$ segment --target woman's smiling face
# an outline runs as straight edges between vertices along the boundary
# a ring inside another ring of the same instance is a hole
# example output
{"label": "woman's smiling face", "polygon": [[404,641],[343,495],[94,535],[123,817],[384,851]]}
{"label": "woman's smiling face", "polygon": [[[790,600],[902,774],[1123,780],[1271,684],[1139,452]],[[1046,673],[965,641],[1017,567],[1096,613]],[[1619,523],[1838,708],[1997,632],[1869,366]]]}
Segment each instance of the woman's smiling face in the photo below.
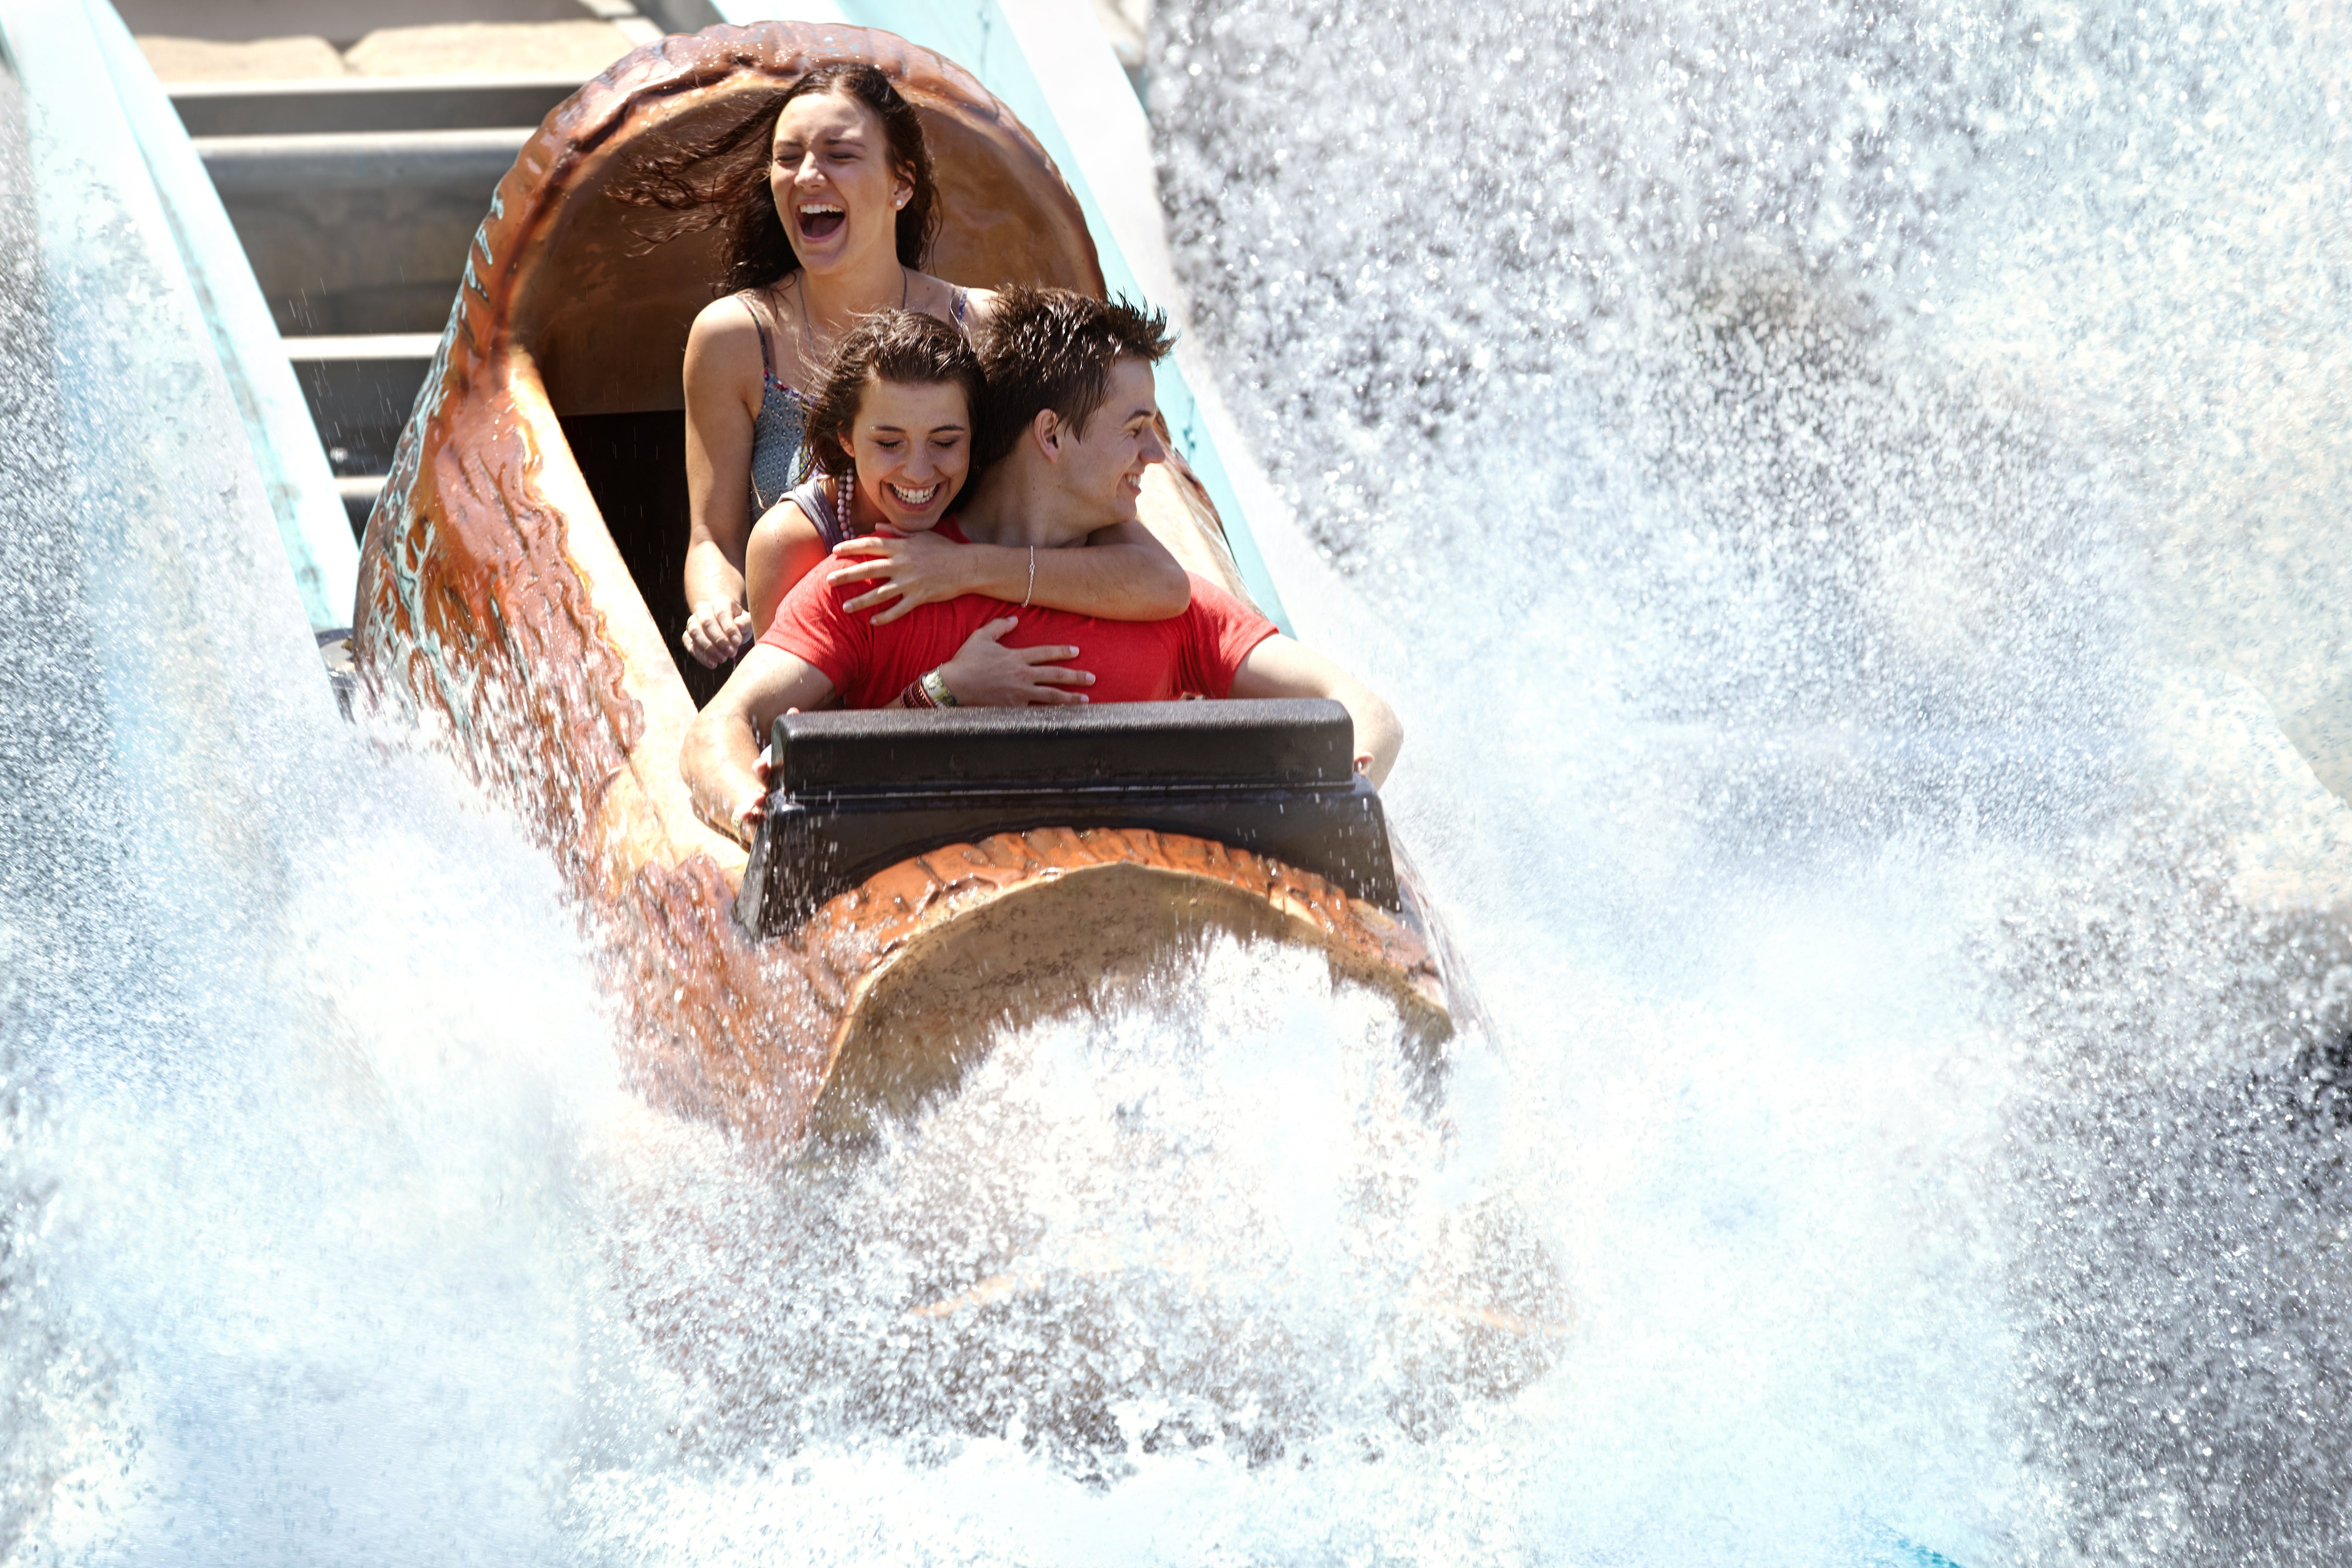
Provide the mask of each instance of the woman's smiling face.
{"label": "woman's smiling face", "polygon": [[830,271],[877,246],[895,254],[897,213],[912,185],[893,165],[887,131],[880,118],[857,100],[841,92],[814,92],[790,100],[779,115],[772,143],[771,186],[776,207],[801,263],[813,271]]}
{"label": "woman's smiling face", "polygon": [[858,492],[893,531],[904,534],[928,531],[940,522],[968,476],[971,455],[970,415],[963,388],[955,383],[905,384],[869,376],[850,431]]}

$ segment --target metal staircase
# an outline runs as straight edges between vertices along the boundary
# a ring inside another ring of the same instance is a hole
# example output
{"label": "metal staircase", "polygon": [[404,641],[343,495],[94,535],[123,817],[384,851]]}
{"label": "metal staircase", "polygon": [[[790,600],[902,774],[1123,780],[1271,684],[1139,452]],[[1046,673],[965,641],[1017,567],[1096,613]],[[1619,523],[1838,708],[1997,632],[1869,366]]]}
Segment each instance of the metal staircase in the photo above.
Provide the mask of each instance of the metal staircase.
{"label": "metal staircase", "polygon": [[363,525],[446,321],[471,241],[495,185],[545,114],[582,85],[576,78],[535,76],[503,79],[398,78],[177,85],[170,93],[246,250],[302,387],[356,533]]}

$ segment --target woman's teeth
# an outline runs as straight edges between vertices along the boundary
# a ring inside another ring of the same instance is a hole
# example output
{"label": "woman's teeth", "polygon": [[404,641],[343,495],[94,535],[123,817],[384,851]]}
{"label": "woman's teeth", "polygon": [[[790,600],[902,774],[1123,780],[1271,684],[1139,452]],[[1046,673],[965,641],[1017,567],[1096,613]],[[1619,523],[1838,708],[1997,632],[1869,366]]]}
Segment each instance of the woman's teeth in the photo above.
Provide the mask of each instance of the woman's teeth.
{"label": "woman's teeth", "polygon": [[799,208],[802,233],[807,237],[814,239],[828,237],[841,226],[846,217],[843,209],[832,204],[810,204]]}
{"label": "woman's teeth", "polygon": [[886,482],[886,487],[896,500],[909,509],[918,509],[929,505],[940,488],[937,483],[917,489],[911,489]]}

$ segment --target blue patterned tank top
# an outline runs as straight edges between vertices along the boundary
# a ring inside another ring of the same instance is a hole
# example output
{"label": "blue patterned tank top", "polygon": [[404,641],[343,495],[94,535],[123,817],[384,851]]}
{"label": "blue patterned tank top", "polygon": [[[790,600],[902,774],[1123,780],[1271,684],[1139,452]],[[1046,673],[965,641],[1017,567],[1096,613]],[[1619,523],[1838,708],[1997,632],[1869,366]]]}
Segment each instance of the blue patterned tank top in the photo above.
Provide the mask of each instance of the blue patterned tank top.
{"label": "blue patterned tank top", "polygon": [[[805,448],[809,405],[805,396],[778,377],[768,322],[751,300],[756,291],[746,289],[734,296],[752,318],[760,338],[763,374],[763,397],[755,423],[750,477],[751,516],[753,521],[781,501],[813,470]],[[967,335],[968,289],[954,288],[950,298],[951,323]]]}
{"label": "blue patterned tank top", "polygon": [[802,394],[778,378],[768,325],[746,291],[736,296],[751,316],[760,337],[763,375],[763,398],[754,424],[754,440],[750,474],[751,516],[754,521],[784,498],[806,468],[804,451],[808,407]]}

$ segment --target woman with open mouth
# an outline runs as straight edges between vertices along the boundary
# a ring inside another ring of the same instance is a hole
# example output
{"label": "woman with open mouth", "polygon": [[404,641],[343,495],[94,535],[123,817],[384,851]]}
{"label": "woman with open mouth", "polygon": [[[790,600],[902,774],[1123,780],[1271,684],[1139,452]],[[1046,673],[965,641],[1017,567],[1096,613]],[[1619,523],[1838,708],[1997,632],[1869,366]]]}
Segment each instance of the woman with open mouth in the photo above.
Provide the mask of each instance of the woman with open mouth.
{"label": "woman with open mouth", "polygon": [[[992,294],[959,287],[920,270],[939,226],[939,195],[920,116],[881,70],[866,64],[827,64],[809,72],[725,133],[646,174],[668,185],[658,205],[718,204],[726,213],[729,295],[703,309],[691,328],[684,363],[690,532],[682,577],[691,614],[680,641],[698,663],[718,669],[758,635],[746,569],[755,526],[767,531],[759,553],[786,574],[763,588],[771,605],[828,550],[851,536],[785,500],[810,470],[806,442],[811,387],[859,321],[886,309],[922,311],[968,335],[984,325]],[[1097,614],[1150,619],[1181,612],[1189,587],[1174,561],[1138,526],[1133,538],[1103,542],[1135,552],[1119,604],[1085,605]],[[916,599],[968,590],[964,584],[925,584],[921,562],[909,561],[887,570]]]}

